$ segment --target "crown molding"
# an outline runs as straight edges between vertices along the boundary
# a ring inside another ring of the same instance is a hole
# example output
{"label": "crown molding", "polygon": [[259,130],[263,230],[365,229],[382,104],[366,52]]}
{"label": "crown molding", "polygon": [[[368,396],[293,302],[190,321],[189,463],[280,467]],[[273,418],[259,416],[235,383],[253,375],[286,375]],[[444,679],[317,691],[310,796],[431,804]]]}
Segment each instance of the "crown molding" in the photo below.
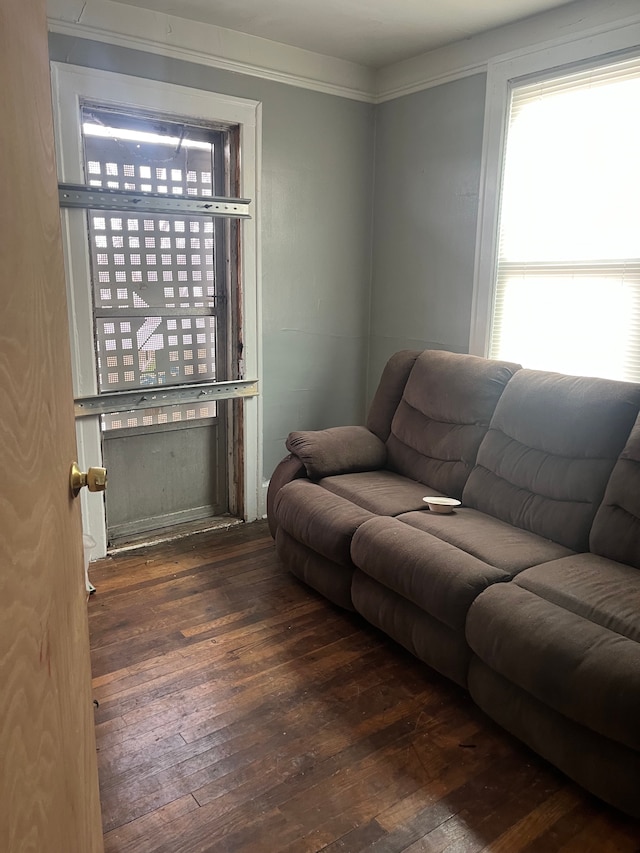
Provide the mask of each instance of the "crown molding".
{"label": "crown molding", "polygon": [[375,71],[365,66],[227,29],[109,0],[47,0],[48,29],[55,33],[92,40],[169,57],[341,97],[371,103],[375,102]]}
{"label": "crown molding", "polygon": [[509,25],[497,28],[380,69],[376,76],[376,102],[380,103],[478,73],[486,72],[491,61],[513,53],[525,53],[548,46],[554,46],[623,27],[638,22],[638,0],[610,0],[606,4],[599,0],[581,0]]}
{"label": "crown molding", "polygon": [[637,0],[581,0],[515,23],[486,32],[377,70],[353,63],[239,32],[109,0],[48,0],[49,29],[53,32],[142,51],[367,103],[380,103],[486,71],[490,63],[513,53],[525,53],[546,46],[553,46],[639,22]]}

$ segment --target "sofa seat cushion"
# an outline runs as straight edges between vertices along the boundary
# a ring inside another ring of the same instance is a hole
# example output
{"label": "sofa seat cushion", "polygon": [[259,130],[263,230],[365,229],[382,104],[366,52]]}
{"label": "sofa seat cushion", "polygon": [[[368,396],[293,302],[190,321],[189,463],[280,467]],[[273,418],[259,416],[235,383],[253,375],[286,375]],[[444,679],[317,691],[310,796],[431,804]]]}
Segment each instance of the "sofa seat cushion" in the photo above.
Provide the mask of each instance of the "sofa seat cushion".
{"label": "sofa seat cushion", "polygon": [[608,630],[640,643],[640,571],[630,567],[593,554],[580,554],[529,569],[518,576],[515,583],[540,597]]}
{"label": "sofa seat cushion", "polygon": [[608,561],[588,555],[576,555],[547,565],[529,569],[511,583],[486,589],[472,605],[467,620],[467,640],[473,651],[494,671],[569,719],[633,749],[640,750],[640,624],[640,574],[621,565],[604,565]]}
{"label": "sofa seat cushion", "polygon": [[400,521],[445,541],[478,559],[506,572],[511,576],[534,565],[567,556],[574,553],[563,546],[475,510],[463,507],[450,514],[440,514],[428,511],[407,513],[398,517]]}
{"label": "sofa seat cushion", "polygon": [[393,516],[413,510],[425,508],[423,497],[428,494],[441,494],[435,490],[431,490],[422,484],[390,471],[382,470],[351,474],[323,478],[319,483],[325,489],[378,515]]}
{"label": "sofa seat cushion", "polygon": [[350,502],[307,480],[298,479],[282,487],[275,498],[274,511],[279,526],[294,539],[325,557],[343,566],[351,568],[350,549],[352,536],[360,524],[374,517],[370,512]]}
{"label": "sofa seat cushion", "polygon": [[377,517],[360,525],[353,538],[351,552],[353,563],[364,573],[398,594],[454,630],[463,631],[468,608],[479,593],[492,584],[510,579],[507,573],[430,534],[395,519]]}

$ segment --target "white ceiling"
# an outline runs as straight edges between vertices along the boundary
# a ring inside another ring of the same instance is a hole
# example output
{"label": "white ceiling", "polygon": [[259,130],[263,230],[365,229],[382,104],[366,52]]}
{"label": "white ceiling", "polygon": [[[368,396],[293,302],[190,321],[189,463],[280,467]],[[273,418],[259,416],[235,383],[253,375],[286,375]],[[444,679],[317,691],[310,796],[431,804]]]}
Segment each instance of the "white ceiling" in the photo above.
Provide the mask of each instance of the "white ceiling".
{"label": "white ceiling", "polygon": [[140,7],[241,32],[376,68],[391,64],[490,29],[567,4],[570,0],[117,0],[128,5]]}

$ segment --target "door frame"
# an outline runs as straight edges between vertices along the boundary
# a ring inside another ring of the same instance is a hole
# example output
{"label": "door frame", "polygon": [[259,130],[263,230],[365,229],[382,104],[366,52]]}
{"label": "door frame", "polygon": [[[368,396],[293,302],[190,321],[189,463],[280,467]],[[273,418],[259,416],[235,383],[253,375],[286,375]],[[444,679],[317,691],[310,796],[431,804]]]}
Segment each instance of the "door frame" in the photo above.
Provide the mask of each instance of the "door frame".
{"label": "door frame", "polygon": [[[240,195],[251,200],[251,218],[243,221],[240,254],[241,307],[238,334],[243,343],[243,378],[262,380],[261,265],[260,236],[261,136],[261,103],[183,86],[52,61],[51,69],[58,175],[60,183],[85,184],[80,126],[80,105],[86,100],[133,110],[140,109],[219,124],[238,125],[241,164],[240,177]],[[74,394],[76,398],[98,394],[92,329],[93,321],[90,282],[90,254],[86,234],[85,211],[65,208],[61,213],[67,280]],[[237,511],[248,522],[264,515],[264,490],[262,480],[262,401],[260,395],[244,399],[236,408],[242,411],[243,452],[238,454],[240,471],[229,471],[229,485],[238,480],[244,504]],[[80,466],[101,465],[102,449],[99,416],[87,416],[75,421]],[[82,510],[85,530],[97,541],[95,556],[105,556],[107,545],[105,507],[102,501],[88,501],[83,494]]]}

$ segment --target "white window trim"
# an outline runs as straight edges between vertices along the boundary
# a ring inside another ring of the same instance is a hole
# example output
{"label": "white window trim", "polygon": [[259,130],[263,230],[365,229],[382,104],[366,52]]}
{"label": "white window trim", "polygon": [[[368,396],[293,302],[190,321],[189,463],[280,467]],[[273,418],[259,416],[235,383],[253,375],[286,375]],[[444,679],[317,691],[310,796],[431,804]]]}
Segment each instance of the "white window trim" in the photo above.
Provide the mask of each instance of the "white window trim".
{"label": "white window trim", "polygon": [[[260,233],[261,139],[261,103],[157,81],[60,63],[51,62],[58,180],[65,183],[84,183],[80,113],[80,105],[86,99],[120,107],[155,111],[159,113],[240,126],[241,196],[252,200],[250,207],[251,218],[242,222],[242,339],[245,377],[262,379],[261,256]],[[75,397],[97,394],[97,384],[92,341],[78,335],[77,329],[93,328],[91,297],[87,283],[90,279],[90,257],[83,211],[64,209],[61,215],[67,273],[69,320]],[[263,517],[265,512],[266,485],[263,481],[262,399],[258,397],[244,399],[244,517],[247,522]],[[81,468],[102,464],[101,437],[98,416],[77,420],[78,455]],[[96,541],[95,558],[106,554],[106,521],[103,502],[82,494],[84,528]]]}
{"label": "white window trim", "polygon": [[477,235],[469,347],[469,353],[482,356],[488,355],[493,311],[500,193],[505,136],[511,84],[520,78],[530,77],[561,68],[567,68],[586,61],[602,58],[603,63],[617,54],[640,46],[640,22],[613,30],[577,39],[569,43],[547,45],[535,50],[523,51],[492,60],[488,66]]}

